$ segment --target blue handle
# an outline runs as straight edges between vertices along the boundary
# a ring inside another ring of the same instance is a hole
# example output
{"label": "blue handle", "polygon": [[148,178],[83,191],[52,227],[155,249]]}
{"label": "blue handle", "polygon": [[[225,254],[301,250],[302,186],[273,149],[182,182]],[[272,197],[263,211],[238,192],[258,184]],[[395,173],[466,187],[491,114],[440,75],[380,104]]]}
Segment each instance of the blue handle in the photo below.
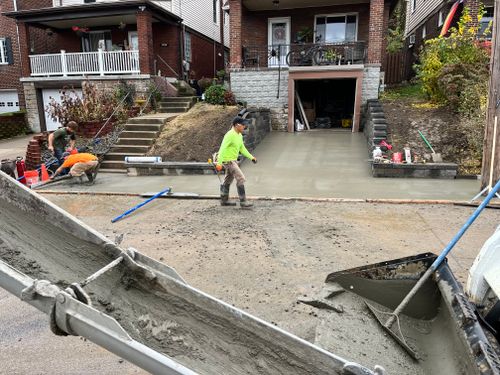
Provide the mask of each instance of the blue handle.
{"label": "blue handle", "polygon": [[500,188],[500,179],[480,205],[471,216],[463,226],[438,257],[433,263],[430,268],[432,272],[436,270],[445,258],[465,232],[468,228],[474,221],[485,207],[496,194]]}
{"label": "blue handle", "polygon": [[153,200],[171,191],[170,187],[158,193],[152,197],[147,200],[128,210],[124,213],[118,216],[111,220],[112,224],[113,223],[128,215]]}

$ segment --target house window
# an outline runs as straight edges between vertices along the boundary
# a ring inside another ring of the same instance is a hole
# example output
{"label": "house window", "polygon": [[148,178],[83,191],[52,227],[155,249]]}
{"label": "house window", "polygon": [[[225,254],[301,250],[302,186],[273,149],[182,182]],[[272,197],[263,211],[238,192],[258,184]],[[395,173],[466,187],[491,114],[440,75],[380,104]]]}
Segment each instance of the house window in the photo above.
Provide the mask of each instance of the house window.
{"label": "house window", "polygon": [[192,55],[191,52],[191,36],[189,33],[185,33],[184,42],[184,60],[188,62],[191,62]]}
{"label": "house window", "polygon": [[7,44],[5,38],[0,38],[0,64],[8,64]]}
{"label": "house window", "polygon": [[425,39],[426,35],[426,26],[425,24],[422,28],[422,39]]}
{"label": "house window", "polygon": [[111,32],[108,30],[104,30],[100,31],[92,31],[82,34],[82,46],[83,52],[91,52],[96,51],[100,48],[107,51],[113,50],[112,49]]}
{"label": "house window", "polygon": [[213,22],[216,24],[218,24],[218,13],[219,5],[218,7],[219,0],[213,0]]}
{"label": "house window", "polygon": [[[484,12],[485,10],[485,12],[481,20],[480,27],[478,33],[478,37],[483,37],[489,40],[491,40],[492,34],[492,27],[489,25],[492,23],[494,15],[494,8],[492,7],[485,7]],[[484,32],[488,31],[486,34]]]}
{"label": "house window", "polygon": [[316,34],[315,39],[316,42],[324,42],[329,43],[333,42],[356,41],[357,39],[357,14],[347,14],[345,15],[316,16],[316,25],[315,29]]}
{"label": "house window", "polygon": [[417,0],[411,0],[411,11],[412,13],[415,12],[417,5]]}
{"label": "house window", "polygon": [[438,14],[438,27],[442,26],[444,22],[444,17],[443,10],[440,10]]}

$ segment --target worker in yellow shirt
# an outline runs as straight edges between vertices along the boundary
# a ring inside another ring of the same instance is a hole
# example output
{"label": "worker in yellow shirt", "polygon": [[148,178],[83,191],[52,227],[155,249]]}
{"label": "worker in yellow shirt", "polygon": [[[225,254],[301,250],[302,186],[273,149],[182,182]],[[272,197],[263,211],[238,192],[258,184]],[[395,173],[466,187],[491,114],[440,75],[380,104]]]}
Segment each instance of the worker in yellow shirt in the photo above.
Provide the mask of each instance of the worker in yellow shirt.
{"label": "worker in yellow shirt", "polygon": [[66,168],[71,168],[69,174],[73,177],[80,177],[85,173],[89,181],[92,182],[94,181],[94,172],[98,164],[98,159],[95,155],[88,153],[77,153],[69,155],[65,158],[62,164],[55,172],[50,179],[54,179],[58,175]]}
{"label": "worker in yellow shirt", "polygon": [[237,160],[240,153],[254,163],[257,163],[257,159],[253,155],[249,153],[244,144],[242,133],[251,122],[238,116],[232,120],[232,128],[225,134],[218,153],[218,158],[216,167],[217,171],[221,171],[224,167],[226,174],[224,181],[220,188],[221,194],[221,206],[232,206],[237,205],[233,202],[229,202],[229,191],[230,185],[235,178],[240,202],[240,208],[249,208],[254,205],[246,200],[245,185],[245,177],[238,164]]}

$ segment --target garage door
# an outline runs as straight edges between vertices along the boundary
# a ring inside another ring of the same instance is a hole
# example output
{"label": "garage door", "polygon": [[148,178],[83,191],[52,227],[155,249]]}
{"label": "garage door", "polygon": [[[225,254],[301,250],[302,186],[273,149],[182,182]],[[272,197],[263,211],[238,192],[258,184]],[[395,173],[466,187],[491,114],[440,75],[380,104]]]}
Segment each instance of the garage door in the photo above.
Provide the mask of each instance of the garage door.
{"label": "garage door", "polygon": [[0,91],[0,113],[4,113],[17,111],[20,109],[19,106],[19,101],[17,91],[13,90],[8,90],[10,91]]}
{"label": "garage door", "polygon": [[[46,131],[52,131],[62,126],[58,121],[53,120],[45,110],[53,97],[59,104],[61,101],[61,95],[59,89],[42,89],[43,104],[46,127]],[[77,95],[81,96],[81,89],[74,89]]]}

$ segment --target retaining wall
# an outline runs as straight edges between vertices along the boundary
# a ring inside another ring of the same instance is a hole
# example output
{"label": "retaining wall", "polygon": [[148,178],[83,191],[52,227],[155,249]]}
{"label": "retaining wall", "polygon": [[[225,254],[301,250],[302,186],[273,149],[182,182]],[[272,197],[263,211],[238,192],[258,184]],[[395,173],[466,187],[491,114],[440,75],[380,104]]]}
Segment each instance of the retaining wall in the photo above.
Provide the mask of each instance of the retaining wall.
{"label": "retaining wall", "polygon": [[26,117],[25,113],[14,113],[10,115],[4,115],[0,116],[0,139],[10,138],[18,135],[25,134],[29,129],[27,124]]}

